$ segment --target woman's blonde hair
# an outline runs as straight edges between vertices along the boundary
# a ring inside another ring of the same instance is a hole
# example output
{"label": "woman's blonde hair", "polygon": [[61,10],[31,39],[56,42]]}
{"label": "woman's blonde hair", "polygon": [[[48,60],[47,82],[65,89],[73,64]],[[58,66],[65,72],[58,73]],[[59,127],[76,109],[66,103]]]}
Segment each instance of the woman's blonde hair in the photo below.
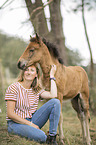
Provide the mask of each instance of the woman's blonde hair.
{"label": "woman's blonde hair", "polygon": [[[38,66],[38,64],[34,64],[30,66],[35,66],[36,67],[37,77],[35,77],[31,85],[31,87],[34,89],[36,89],[41,86],[39,85],[38,81],[39,77],[40,79],[40,70]],[[18,82],[22,82],[24,79],[23,80],[25,70],[21,70],[19,75],[17,79]]]}

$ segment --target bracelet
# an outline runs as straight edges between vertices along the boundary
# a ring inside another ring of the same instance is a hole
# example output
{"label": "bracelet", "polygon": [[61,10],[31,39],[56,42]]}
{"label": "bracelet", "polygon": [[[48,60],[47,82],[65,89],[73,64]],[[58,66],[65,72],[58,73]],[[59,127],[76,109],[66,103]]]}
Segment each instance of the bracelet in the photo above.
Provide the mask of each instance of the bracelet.
{"label": "bracelet", "polygon": [[49,79],[52,80],[56,81],[56,79],[57,78],[53,77]]}

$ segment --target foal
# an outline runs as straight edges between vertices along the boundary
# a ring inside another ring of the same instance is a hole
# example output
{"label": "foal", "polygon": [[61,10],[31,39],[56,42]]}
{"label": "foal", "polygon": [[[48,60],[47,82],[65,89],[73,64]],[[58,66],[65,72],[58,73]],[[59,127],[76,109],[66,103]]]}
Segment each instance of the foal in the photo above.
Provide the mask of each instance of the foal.
{"label": "foal", "polygon": [[53,63],[54,64],[57,66],[56,74],[55,75],[58,92],[58,97],[61,103],[61,112],[59,126],[59,134],[60,140],[63,144],[63,138],[64,138],[62,126],[63,121],[62,110],[62,103],[63,99],[65,100],[70,99],[73,107],[77,113],[79,119],[81,123],[83,138],[83,142],[87,144],[88,145],[90,145],[90,141],[91,141],[90,137],[89,128],[89,121],[90,117],[89,112],[89,95],[88,78],[86,73],[82,67],[78,66],[69,66],[67,67],[60,63],[58,57],[58,51],[54,48],[55,49],[50,49],[47,44],[44,40],[42,41],[40,37],[37,34],[36,37],[32,38],[31,39],[29,44],[20,58],[18,62],[18,66],[20,69],[24,69],[28,66],[34,63],[38,62],[40,65],[42,69],[43,73],[43,81],[42,79],[43,85],[44,85],[46,90],[49,90],[49,77],[50,67]]}

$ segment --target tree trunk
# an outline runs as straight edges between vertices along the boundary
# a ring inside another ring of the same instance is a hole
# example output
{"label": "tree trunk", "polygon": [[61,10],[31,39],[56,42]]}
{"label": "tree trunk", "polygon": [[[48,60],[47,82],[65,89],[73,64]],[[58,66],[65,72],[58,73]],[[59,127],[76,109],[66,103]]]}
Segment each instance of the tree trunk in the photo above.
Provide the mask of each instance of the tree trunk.
{"label": "tree trunk", "polygon": [[65,43],[65,38],[63,34],[62,19],[60,9],[60,1],[62,0],[55,0],[51,1],[53,0],[47,1],[49,2],[50,18],[51,32],[49,32],[46,19],[44,11],[44,7],[42,1],[43,0],[35,0],[35,4],[34,2],[33,4],[31,0],[25,0],[26,5],[30,16],[30,19],[35,31],[36,32],[41,36],[46,38],[47,40],[56,45],[59,49],[60,54],[62,59],[63,59],[65,65],[66,63],[67,65],[67,59]]}
{"label": "tree trunk", "polygon": [[60,51],[61,57],[63,58],[64,62],[64,64],[68,65],[67,64],[67,58],[66,51],[65,42],[65,38],[63,33],[62,18],[60,8],[60,4],[61,0],[55,0],[49,5],[50,11],[50,16],[51,30],[51,34],[53,38],[54,42],[54,44],[55,42]]}
{"label": "tree trunk", "polygon": [[25,0],[26,6],[28,10],[30,18],[30,20],[32,24],[32,25],[34,28],[35,34],[37,32],[40,36],[44,37],[47,33],[49,33],[46,20],[43,7],[42,0],[35,0],[35,3],[32,3],[31,0]]}
{"label": "tree trunk", "polygon": [[82,16],[84,28],[87,41],[90,54],[90,74],[89,72],[90,76],[90,85],[91,89],[93,86],[93,82],[94,70],[94,66],[93,61],[92,52],[90,44],[88,35],[86,25],[84,13],[84,0],[82,0]]}

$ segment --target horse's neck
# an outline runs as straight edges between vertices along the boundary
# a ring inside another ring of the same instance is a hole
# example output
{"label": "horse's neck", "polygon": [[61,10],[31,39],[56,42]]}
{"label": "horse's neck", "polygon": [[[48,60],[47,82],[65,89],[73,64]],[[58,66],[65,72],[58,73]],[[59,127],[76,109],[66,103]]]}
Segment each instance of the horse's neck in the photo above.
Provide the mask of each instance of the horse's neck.
{"label": "horse's neck", "polygon": [[47,55],[41,58],[43,59],[40,61],[40,65],[43,73],[42,83],[45,89],[48,91],[50,90],[50,85],[49,81],[50,73],[51,65],[55,63],[54,62],[51,57],[50,55]]}
{"label": "horse's neck", "polygon": [[47,77],[51,74],[49,74],[50,70],[51,67],[50,67],[53,63],[51,57],[45,56],[47,57],[43,57],[45,58],[41,60],[43,61],[40,62],[41,69],[42,67],[43,75]]}
{"label": "horse's neck", "polygon": [[51,56],[49,52],[46,51],[45,55],[42,56],[42,60],[40,61],[40,65],[42,69],[44,77],[49,77],[50,74],[49,74],[51,66],[51,65],[56,64],[54,60]]}

